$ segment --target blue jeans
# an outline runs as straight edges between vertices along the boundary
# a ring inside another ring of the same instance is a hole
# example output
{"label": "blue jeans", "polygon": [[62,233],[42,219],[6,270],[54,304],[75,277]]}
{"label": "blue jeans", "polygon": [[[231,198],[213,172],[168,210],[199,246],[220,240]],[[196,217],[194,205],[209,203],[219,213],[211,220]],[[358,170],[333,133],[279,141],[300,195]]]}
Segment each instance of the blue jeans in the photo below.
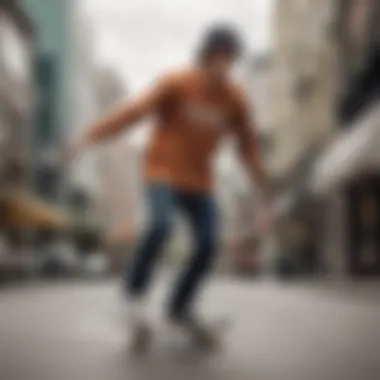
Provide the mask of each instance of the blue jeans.
{"label": "blue jeans", "polygon": [[137,246],[134,259],[130,271],[125,279],[128,293],[133,296],[139,296],[145,293],[149,285],[155,267],[164,245],[168,240],[175,211],[179,209],[189,221],[193,235],[194,249],[189,261],[185,267],[174,287],[174,291],[169,302],[169,317],[180,317],[189,312],[192,303],[202,282],[206,276],[214,261],[217,249],[217,215],[215,201],[211,195],[188,192],[172,188],[169,184],[154,183],[147,186],[146,193],[150,214],[149,220]]}

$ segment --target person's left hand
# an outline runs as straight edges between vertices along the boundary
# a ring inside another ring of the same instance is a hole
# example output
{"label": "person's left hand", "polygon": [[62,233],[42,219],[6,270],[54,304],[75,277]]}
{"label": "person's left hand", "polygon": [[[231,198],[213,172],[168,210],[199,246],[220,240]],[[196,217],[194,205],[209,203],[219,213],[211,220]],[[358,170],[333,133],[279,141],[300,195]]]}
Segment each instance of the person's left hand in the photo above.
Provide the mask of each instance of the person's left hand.
{"label": "person's left hand", "polygon": [[262,237],[266,236],[270,231],[272,226],[273,216],[273,209],[271,203],[266,203],[259,207],[259,209],[255,221],[254,227],[258,234]]}

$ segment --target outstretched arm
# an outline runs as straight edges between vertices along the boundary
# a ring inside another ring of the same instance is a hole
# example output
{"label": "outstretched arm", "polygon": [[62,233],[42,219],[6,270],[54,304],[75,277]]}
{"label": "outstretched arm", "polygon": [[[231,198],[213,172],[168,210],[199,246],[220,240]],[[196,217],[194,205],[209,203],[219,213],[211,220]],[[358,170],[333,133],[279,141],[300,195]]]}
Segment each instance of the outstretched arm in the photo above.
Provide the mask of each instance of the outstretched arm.
{"label": "outstretched arm", "polygon": [[89,146],[98,143],[114,136],[130,128],[135,124],[143,119],[152,115],[173,96],[173,84],[171,79],[166,77],[157,84],[149,91],[129,103],[125,106],[102,119],[89,128],[81,138],[75,142],[71,148],[71,155],[75,156],[83,151]]}
{"label": "outstretched arm", "polygon": [[261,158],[257,129],[252,116],[252,112],[249,111],[245,99],[240,99],[237,105],[237,109],[233,121],[233,127],[238,145],[238,149],[239,155],[251,179],[257,186],[259,190],[261,200],[265,202],[269,201],[271,195],[271,191],[268,178]]}

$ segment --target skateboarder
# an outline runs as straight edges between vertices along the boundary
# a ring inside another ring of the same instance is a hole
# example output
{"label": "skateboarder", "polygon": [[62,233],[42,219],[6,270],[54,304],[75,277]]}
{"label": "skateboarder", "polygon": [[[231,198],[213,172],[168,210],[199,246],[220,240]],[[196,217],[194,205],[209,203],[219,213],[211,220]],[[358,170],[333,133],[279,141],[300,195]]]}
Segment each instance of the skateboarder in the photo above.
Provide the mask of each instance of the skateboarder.
{"label": "skateboarder", "polygon": [[170,234],[174,212],[180,210],[188,220],[192,229],[194,245],[193,251],[174,288],[168,303],[168,318],[174,323],[189,329],[200,339],[212,345],[212,336],[196,314],[193,306],[201,287],[215,260],[217,252],[218,216],[212,188],[212,161],[222,138],[229,135],[236,141],[237,150],[248,173],[257,186],[263,207],[268,205],[268,185],[260,158],[255,125],[251,120],[251,110],[243,91],[232,81],[232,70],[242,52],[242,41],[235,29],[228,25],[217,25],[207,31],[202,40],[194,63],[187,68],[163,75],[153,86],[140,96],[127,103],[123,108],[98,122],[70,147],[70,157],[75,157],[93,145],[129,130],[138,122],[148,117],[154,117],[155,127],[146,150],[144,167],[145,193],[150,215],[138,242],[132,267],[125,277],[125,290],[127,295],[131,322],[134,328],[134,348],[142,348],[147,343],[150,333],[144,302],[157,261]]}

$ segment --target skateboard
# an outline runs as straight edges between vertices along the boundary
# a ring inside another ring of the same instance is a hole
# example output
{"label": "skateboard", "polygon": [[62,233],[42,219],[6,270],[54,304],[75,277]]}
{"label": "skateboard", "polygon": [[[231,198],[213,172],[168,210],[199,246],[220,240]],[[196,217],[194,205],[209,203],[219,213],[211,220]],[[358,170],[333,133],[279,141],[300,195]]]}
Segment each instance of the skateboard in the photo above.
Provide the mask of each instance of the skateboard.
{"label": "skateboard", "polygon": [[189,344],[191,348],[197,351],[207,353],[215,353],[219,352],[223,349],[225,336],[231,326],[231,321],[226,318],[221,318],[207,325],[207,327],[199,329],[182,325],[177,325],[161,324],[153,326],[152,325],[143,327],[135,331],[131,339],[130,350],[133,355],[138,356],[142,356],[146,354],[152,349],[153,345],[157,340],[158,333],[163,333],[165,337],[169,337],[169,345],[176,349],[176,342],[179,342],[174,338],[182,335]]}

